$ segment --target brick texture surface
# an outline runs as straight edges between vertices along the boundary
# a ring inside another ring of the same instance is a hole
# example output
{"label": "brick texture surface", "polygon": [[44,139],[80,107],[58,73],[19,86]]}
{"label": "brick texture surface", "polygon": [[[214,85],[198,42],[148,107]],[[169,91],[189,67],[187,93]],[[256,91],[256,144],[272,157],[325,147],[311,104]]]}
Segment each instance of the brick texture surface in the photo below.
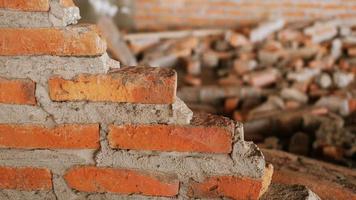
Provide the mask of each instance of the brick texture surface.
{"label": "brick texture surface", "polygon": [[219,176],[217,177],[212,177],[207,179],[201,183],[195,182],[191,182],[190,188],[188,192],[188,195],[193,198],[218,198],[222,197],[231,198],[237,200],[254,199],[258,200],[262,186],[261,181],[245,178],[236,177],[232,176]]}
{"label": "brick texture surface", "polygon": [[95,26],[91,25],[80,25],[63,28],[0,28],[0,55],[10,56],[31,55],[46,55],[69,56],[89,56],[102,55],[106,50],[106,43],[99,35]]}
{"label": "brick texture surface", "polygon": [[82,167],[76,167],[69,170],[65,176],[65,180],[70,187],[79,191],[88,192],[94,192],[98,193],[107,192],[125,194],[139,194],[153,196],[174,196],[178,194],[179,186],[179,181],[172,176],[162,175],[154,175],[147,172],[141,172],[132,170],[108,168],[100,168],[88,166],[84,166]]}
{"label": "brick texture surface", "polygon": [[17,79],[9,79],[1,78],[0,76],[0,103],[11,104],[23,104],[34,105],[36,104],[35,91],[35,83],[32,81],[28,79],[19,80]]}
{"label": "brick texture surface", "polygon": [[232,136],[234,132],[234,123],[226,118],[210,115],[198,115],[193,118],[191,125],[184,126],[176,125],[122,125],[118,126],[114,125],[110,126],[110,129],[108,139],[111,147],[114,148],[125,149],[148,150],[168,151],[189,152],[199,152],[222,153],[231,153],[232,143]]}
{"label": "brick texture surface", "polygon": [[127,67],[105,75],[80,75],[72,80],[66,80],[60,77],[52,77],[49,81],[50,98],[55,101],[92,101],[115,102],[143,103],[154,104],[170,104],[174,102],[176,94],[176,84],[177,74],[172,70],[159,68],[137,67]]}
{"label": "brick texture surface", "polygon": [[0,0],[0,8],[11,9],[11,10],[30,11],[48,11],[49,9],[49,0]]}
{"label": "brick texture surface", "polygon": [[0,166],[0,189],[14,189],[30,191],[35,190],[48,190],[52,189],[52,176],[50,171],[46,169],[34,168],[29,167],[19,168],[15,168]]}
{"label": "brick texture surface", "polygon": [[276,17],[282,17],[289,21],[293,21],[308,20],[324,18],[333,18],[337,17],[341,18],[356,17],[356,2],[352,0],[347,0],[343,1],[337,0],[300,0],[296,1],[290,0],[272,0],[268,1],[262,0],[195,0],[191,1],[183,0],[172,0],[168,1],[156,0],[133,0],[133,6],[135,11],[133,14],[134,23],[136,29],[177,29],[191,27],[235,27],[240,25],[253,24],[265,19]]}
{"label": "brick texture surface", "polygon": [[53,128],[48,128],[38,125],[28,125],[6,124],[0,124],[0,148],[9,148],[32,149],[41,149],[45,148],[52,149],[87,149],[95,149],[99,148],[99,124],[77,125],[63,125],[57,126]]}

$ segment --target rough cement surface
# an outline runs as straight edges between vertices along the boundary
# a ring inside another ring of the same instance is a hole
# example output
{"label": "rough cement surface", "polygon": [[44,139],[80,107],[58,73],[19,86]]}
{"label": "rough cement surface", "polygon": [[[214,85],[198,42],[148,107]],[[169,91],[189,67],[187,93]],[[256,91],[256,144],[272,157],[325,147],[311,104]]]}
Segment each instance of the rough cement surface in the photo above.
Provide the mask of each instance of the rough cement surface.
{"label": "rough cement surface", "polygon": [[244,141],[244,132],[243,123],[235,121],[235,128],[233,140],[235,142],[240,141]]}
{"label": "rough cement surface", "polygon": [[43,12],[29,12],[13,11],[0,9],[0,28],[12,28],[31,27],[35,28],[40,27],[51,27],[52,25],[50,21],[49,20],[49,13]]}
{"label": "rough cement surface", "polygon": [[[107,54],[96,57],[70,57],[48,56],[0,56],[0,76],[6,76],[14,78],[29,78],[36,82],[47,83],[47,79],[52,75],[61,75],[66,79],[70,79],[80,73],[88,73],[92,74],[97,73],[106,73],[112,68],[120,68],[120,63],[115,61],[111,60]],[[112,64],[115,63],[116,65]]]}
{"label": "rough cement surface", "polygon": [[187,106],[180,98],[176,97],[176,99],[175,103],[172,104],[172,108],[174,112],[173,111],[173,116],[169,122],[169,124],[189,124],[191,120],[193,117],[193,113]]}
{"label": "rough cement surface", "polygon": [[50,8],[49,12],[29,12],[15,11],[3,9],[0,9],[0,28],[16,28],[29,27],[33,28],[48,27],[63,27],[72,24],[76,24],[80,18],[80,12],[78,7],[64,7],[60,5],[59,0],[50,0]]}
{"label": "rough cement surface", "polygon": [[58,200],[53,192],[54,191],[28,191],[10,190],[0,190],[0,199],[3,200]]}
{"label": "rough cement surface", "polygon": [[68,169],[66,168],[76,165],[93,164],[96,162],[93,160],[94,150],[26,150],[0,149],[0,166],[5,166],[3,165],[18,167],[29,166],[41,168],[47,168],[57,173],[63,173]]}
{"label": "rough cement surface", "polygon": [[308,188],[306,186],[300,185],[288,185],[276,184],[272,184],[267,191],[261,198],[261,200],[278,200],[282,199],[295,200],[320,200],[320,198],[313,192]]}
{"label": "rough cement surface", "polygon": [[64,7],[61,5],[60,4],[59,0],[51,0],[50,5],[49,20],[52,24],[54,26],[66,26],[72,24],[77,24],[78,20],[81,18],[79,8],[75,6],[73,7]]}
{"label": "rough cement surface", "polygon": [[263,177],[265,168],[266,165],[264,157],[262,153],[258,147],[253,142],[237,141],[233,146],[233,151],[231,156],[234,162],[234,168],[239,169],[241,174],[248,174],[252,177],[257,178]]}

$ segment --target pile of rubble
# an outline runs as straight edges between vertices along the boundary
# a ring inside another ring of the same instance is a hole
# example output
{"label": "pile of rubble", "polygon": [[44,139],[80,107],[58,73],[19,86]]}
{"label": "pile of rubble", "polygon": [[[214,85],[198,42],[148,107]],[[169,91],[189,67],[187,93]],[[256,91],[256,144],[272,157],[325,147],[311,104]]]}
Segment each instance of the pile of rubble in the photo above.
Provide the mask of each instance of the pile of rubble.
{"label": "pile of rubble", "polygon": [[194,110],[200,110],[227,115],[236,120],[244,122],[246,138],[259,142],[262,147],[288,150],[293,153],[326,159],[345,165],[354,166],[352,159],[355,155],[356,145],[356,128],[355,124],[356,98],[355,76],[356,72],[356,32],[349,20],[334,20],[306,23],[288,24],[283,20],[265,22],[255,27],[246,27],[235,30],[204,30],[150,33],[126,34],[123,38],[139,63],[157,67],[175,66],[181,77],[178,94]]}

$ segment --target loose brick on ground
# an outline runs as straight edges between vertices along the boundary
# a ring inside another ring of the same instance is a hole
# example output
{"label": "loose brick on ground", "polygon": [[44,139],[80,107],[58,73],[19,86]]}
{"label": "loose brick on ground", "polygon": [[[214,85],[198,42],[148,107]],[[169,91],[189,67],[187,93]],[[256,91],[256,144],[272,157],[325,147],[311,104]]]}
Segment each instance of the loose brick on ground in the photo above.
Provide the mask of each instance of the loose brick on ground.
{"label": "loose brick on ground", "polygon": [[179,181],[174,176],[170,175],[154,174],[147,172],[143,172],[125,169],[105,168],[100,168],[92,166],[84,166],[82,167],[75,167],[69,170],[65,175],[65,179],[69,187],[79,191],[100,193],[107,192],[125,194],[139,194],[153,196],[174,196],[178,194],[179,186]]}
{"label": "loose brick on ground", "polygon": [[32,80],[26,79],[9,79],[1,78],[0,76],[0,103],[11,104],[21,104],[34,105],[36,104],[35,89],[35,84]]}
{"label": "loose brick on ground", "polygon": [[90,101],[113,102],[120,102],[152,104],[171,104],[174,102],[176,95],[177,76],[175,71],[170,69],[143,67],[125,67],[108,74],[90,75],[82,74],[71,80],[66,80],[58,76],[53,77],[48,80],[50,96],[53,101]]}
{"label": "loose brick on ground", "polygon": [[44,12],[49,10],[49,0],[0,0],[0,8],[15,10],[26,11],[44,11]]}
{"label": "loose brick on ground", "polygon": [[98,34],[96,26],[92,25],[80,25],[76,26],[71,26],[63,28],[0,28],[0,55],[8,56],[41,55],[73,56],[95,56],[104,54],[106,50],[106,43]]}
{"label": "loose brick on ground", "polygon": [[111,147],[121,149],[149,150],[166,151],[191,152],[227,153],[230,153],[232,148],[232,143],[234,131],[234,122],[226,118],[207,114],[196,114],[193,118],[190,125],[162,125],[156,124],[142,125],[110,125],[108,139]]}
{"label": "loose brick on ground", "polygon": [[13,189],[30,191],[33,190],[52,190],[52,177],[51,173],[48,169],[34,168],[30,167],[16,168],[0,166],[0,189]]}
{"label": "loose brick on ground", "polygon": [[7,148],[30,149],[95,149],[99,148],[99,124],[71,125],[68,124],[64,125],[60,125],[53,128],[49,128],[39,125],[31,125],[9,124],[0,124],[0,148]]}

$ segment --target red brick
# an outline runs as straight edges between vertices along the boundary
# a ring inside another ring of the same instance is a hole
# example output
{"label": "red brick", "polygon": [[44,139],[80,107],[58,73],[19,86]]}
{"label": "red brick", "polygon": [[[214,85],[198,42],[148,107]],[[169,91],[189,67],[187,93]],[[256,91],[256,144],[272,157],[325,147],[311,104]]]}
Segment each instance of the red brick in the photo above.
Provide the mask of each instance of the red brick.
{"label": "red brick", "polygon": [[21,104],[34,105],[36,104],[35,91],[35,83],[32,81],[28,79],[22,79],[24,80],[16,79],[9,79],[1,78],[0,76],[0,103],[11,104]]}
{"label": "red brick", "polygon": [[38,125],[30,125],[8,124],[0,124],[0,148],[9,148],[32,149],[41,149],[45,148],[52,149],[80,149],[82,148],[95,149],[99,148],[99,124],[75,125],[60,125],[53,128],[49,128]]}
{"label": "red brick", "polygon": [[100,193],[107,192],[125,194],[139,194],[153,196],[174,196],[178,194],[179,186],[179,182],[176,178],[172,176],[153,174],[146,172],[142,172],[124,169],[104,168],[100,168],[92,166],[85,166],[81,167],[76,167],[69,170],[65,175],[65,179],[69,187],[82,192],[93,192]]}
{"label": "red brick", "polygon": [[174,70],[160,68],[138,67],[127,67],[108,74],[94,75],[87,75],[83,74],[78,76],[72,80],[66,80],[60,77],[53,77],[48,81],[49,85],[50,98],[55,101],[92,101],[115,102],[143,103],[158,104],[170,104],[174,102],[176,95],[176,84],[177,76]]}
{"label": "red brick", "polygon": [[157,124],[143,125],[110,125],[108,138],[110,145],[113,148],[125,149],[146,150],[169,151],[188,152],[199,152],[222,153],[230,153],[232,148],[232,136],[234,132],[234,123],[230,120],[226,118],[206,114],[205,116],[201,115],[194,116],[190,125],[182,126],[184,125],[161,125]]}
{"label": "red brick", "polygon": [[10,9],[12,10],[31,11],[49,11],[49,0],[0,0],[0,8]]}
{"label": "red brick", "polygon": [[32,55],[46,55],[69,56],[91,56],[102,55],[106,50],[106,43],[99,35],[95,26],[89,25],[83,25],[79,26],[72,26],[64,28],[0,28],[0,55],[9,56]]}
{"label": "red brick", "polygon": [[0,189],[13,189],[30,191],[33,190],[52,190],[52,176],[50,171],[46,169],[34,168],[29,167],[19,168],[13,168],[0,166]]}
{"label": "red brick", "polygon": [[232,176],[216,176],[218,177],[213,177],[206,179],[203,183],[191,182],[190,184],[190,188],[188,192],[188,196],[195,198],[216,198],[225,197],[235,199],[235,200],[258,199],[260,192],[262,188],[262,182],[260,181],[247,178],[236,177]]}

